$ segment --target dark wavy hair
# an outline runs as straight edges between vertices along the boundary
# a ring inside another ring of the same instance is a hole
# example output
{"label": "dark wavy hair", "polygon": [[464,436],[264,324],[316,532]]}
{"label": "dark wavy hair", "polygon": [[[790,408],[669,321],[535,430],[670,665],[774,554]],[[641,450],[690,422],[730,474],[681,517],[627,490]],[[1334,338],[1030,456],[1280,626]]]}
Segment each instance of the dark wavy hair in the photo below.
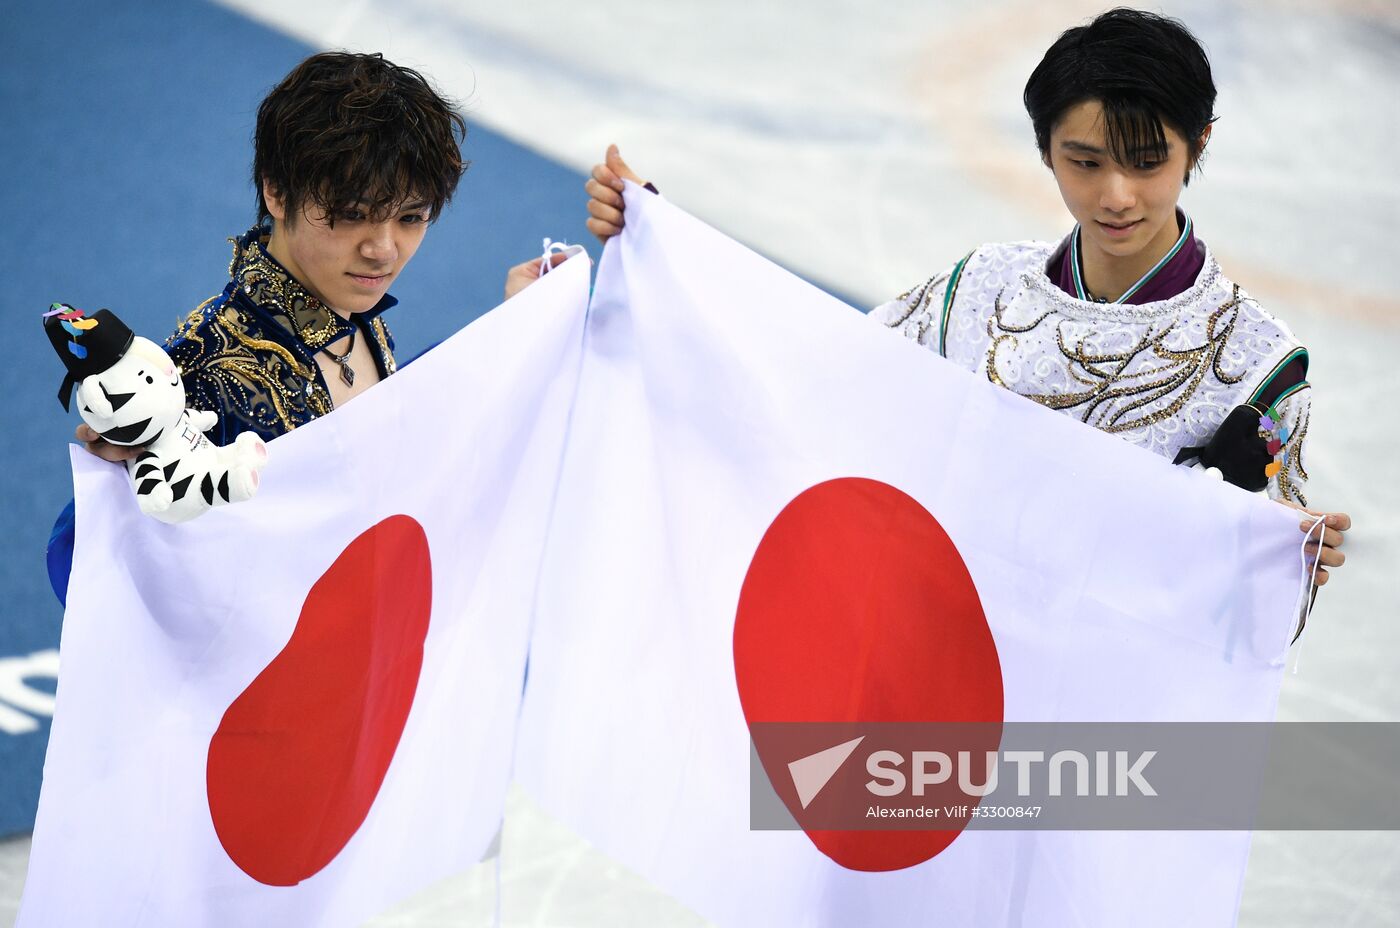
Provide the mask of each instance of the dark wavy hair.
{"label": "dark wavy hair", "polygon": [[1043,158],[1048,156],[1052,129],[1068,109],[1087,100],[1098,100],[1103,108],[1107,143],[1115,161],[1131,165],[1146,154],[1162,160],[1167,154],[1163,123],[1180,133],[1189,146],[1187,182],[1192,168],[1198,166],[1202,155],[1201,135],[1216,118],[1213,112],[1216,90],[1206,52],[1191,32],[1175,19],[1126,8],[1114,8],[1085,25],[1066,30],[1047,51],[1025,86],[1023,101],[1033,124],[1036,143]]}
{"label": "dark wavy hair", "polygon": [[365,208],[374,219],[383,219],[411,197],[427,201],[434,221],[451,198],[466,167],[459,147],[467,132],[464,117],[416,71],[395,65],[378,54],[327,52],[308,57],[268,94],[259,107],[254,138],[253,182],[257,190],[258,221],[265,224],[271,217],[263,192],[265,179],[284,201],[289,214],[310,204],[323,210],[331,222],[351,207]]}

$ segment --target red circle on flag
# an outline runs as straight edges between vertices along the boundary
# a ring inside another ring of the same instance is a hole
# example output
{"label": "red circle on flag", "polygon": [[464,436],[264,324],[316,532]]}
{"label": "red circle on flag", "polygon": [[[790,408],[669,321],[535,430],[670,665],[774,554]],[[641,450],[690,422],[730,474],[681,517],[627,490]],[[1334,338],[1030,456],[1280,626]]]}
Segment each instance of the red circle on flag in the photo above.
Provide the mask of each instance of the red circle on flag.
{"label": "red circle on flag", "polygon": [[207,788],[211,816],[218,838],[234,863],[255,880],[268,885],[293,886],[315,874],[337,856],[365,820],[381,786],[405,726],[418,683],[431,608],[431,560],[426,535],[417,520],[397,514],[378,523],[353,540],[309,590],[290,641],[227,709],[208,747]]}
{"label": "red circle on flag", "polygon": [[[974,584],[957,548],[935,518],[914,499],[891,485],[864,478],[840,478],[817,484],[795,497],[770,525],[757,548],[741,590],[734,631],[734,672],[747,723],[983,722],[1000,724],[1004,719],[1001,663]],[[961,830],[804,830],[818,849],[844,868],[865,871],[903,870],[932,858],[955,840]],[[754,745],[769,777],[800,825],[805,817],[781,783],[795,757],[785,755],[756,735]]]}

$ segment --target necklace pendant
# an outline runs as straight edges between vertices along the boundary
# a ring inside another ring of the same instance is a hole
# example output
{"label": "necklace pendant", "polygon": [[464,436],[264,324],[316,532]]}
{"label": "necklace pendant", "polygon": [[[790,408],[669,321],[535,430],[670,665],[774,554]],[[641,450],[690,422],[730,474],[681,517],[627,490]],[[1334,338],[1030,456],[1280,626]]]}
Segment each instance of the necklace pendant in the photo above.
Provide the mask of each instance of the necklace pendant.
{"label": "necklace pendant", "polygon": [[353,386],[355,375],[349,363],[349,359],[354,348],[355,330],[352,329],[347,346],[343,354],[337,355],[330,351],[328,346],[321,349],[339,366],[341,380],[348,386]]}

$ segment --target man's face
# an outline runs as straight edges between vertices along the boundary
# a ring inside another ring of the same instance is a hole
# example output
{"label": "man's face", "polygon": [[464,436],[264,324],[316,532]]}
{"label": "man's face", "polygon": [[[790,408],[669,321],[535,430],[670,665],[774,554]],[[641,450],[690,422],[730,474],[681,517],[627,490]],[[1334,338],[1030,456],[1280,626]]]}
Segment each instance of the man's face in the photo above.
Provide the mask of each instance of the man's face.
{"label": "man's face", "polygon": [[1101,103],[1092,99],[1072,106],[1052,129],[1048,159],[1066,205],[1082,229],[1082,246],[1087,253],[1091,248],[1112,259],[1131,258],[1145,252],[1153,256],[1166,252],[1179,236],[1174,210],[1191,162],[1186,140],[1169,126],[1163,126],[1168,152],[1164,161],[1147,152],[1130,165],[1118,164],[1108,151]]}
{"label": "man's face", "polygon": [[334,217],[334,223],[315,205],[307,205],[288,217],[284,201],[265,189],[265,199],[275,222],[267,250],[317,299],[346,319],[353,313],[368,311],[376,305],[421,244],[427,228],[430,210],[425,202],[406,201],[381,222],[370,219],[366,208],[354,208]]}

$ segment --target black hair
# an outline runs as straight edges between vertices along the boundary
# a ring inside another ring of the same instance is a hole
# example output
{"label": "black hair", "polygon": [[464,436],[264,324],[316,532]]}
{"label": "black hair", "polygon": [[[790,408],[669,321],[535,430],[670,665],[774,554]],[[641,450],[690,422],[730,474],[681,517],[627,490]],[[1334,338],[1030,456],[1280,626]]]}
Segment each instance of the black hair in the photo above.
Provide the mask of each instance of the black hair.
{"label": "black hair", "polygon": [[1041,156],[1048,160],[1052,129],[1072,106],[1094,99],[1102,104],[1107,144],[1116,162],[1133,165],[1145,155],[1166,159],[1165,123],[1188,141],[1188,183],[1191,168],[1199,165],[1202,153],[1201,136],[1213,121],[1216,90],[1205,49],[1179,20],[1122,7],[1103,13],[1088,24],[1069,29],[1054,42],[1028,79],[1023,96]]}
{"label": "black hair", "polygon": [[411,195],[427,201],[434,221],[453,194],[465,167],[459,146],[466,133],[466,123],[453,104],[439,94],[417,71],[395,65],[378,54],[327,52],[308,57],[265,97],[259,108],[254,139],[253,181],[257,191],[258,222],[271,218],[262,188],[265,180],[282,199],[289,214],[311,202],[332,220],[350,209],[367,207],[371,216],[381,220]]}

